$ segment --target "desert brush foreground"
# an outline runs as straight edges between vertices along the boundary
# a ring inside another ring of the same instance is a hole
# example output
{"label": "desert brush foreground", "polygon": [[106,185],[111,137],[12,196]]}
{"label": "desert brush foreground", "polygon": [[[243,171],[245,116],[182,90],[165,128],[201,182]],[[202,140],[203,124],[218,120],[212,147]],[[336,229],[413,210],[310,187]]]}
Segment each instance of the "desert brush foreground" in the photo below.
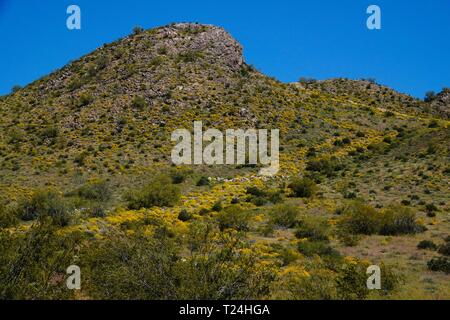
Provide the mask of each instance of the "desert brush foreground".
{"label": "desert brush foreground", "polygon": [[[244,61],[241,45],[220,27],[194,24],[176,24],[146,31],[138,28],[130,36],[105,46],[41,79],[0,99],[0,299],[450,299],[450,196],[449,187],[450,89],[446,89],[423,102],[368,80],[335,79],[323,81],[308,79],[288,84],[266,76]],[[171,162],[171,132],[182,127],[191,130],[194,121],[203,121],[204,128],[280,129],[280,172],[272,178],[258,176],[259,166],[174,166]],[[66,289],[66,270],[71,264],[81,267],[81,290]],[[380,265],[382,290],[366,289],[367,269],[371,265]]]}

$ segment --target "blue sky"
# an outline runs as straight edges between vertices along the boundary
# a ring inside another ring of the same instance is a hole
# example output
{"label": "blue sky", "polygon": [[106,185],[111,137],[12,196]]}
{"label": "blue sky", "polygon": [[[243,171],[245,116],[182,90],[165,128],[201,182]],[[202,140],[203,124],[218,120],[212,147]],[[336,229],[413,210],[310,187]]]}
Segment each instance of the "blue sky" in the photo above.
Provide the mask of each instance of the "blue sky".
{"label": "blue sky", "polygon": [[[430,90],[440,91],[442,87],[450,86],[450,0],[419,1],[403,0],[313,0],[242,1],[184,0],[129,0],[125,1],[87,0],[0,0],[0,94],[9,93],[13,85],[25,85],[63,66],[68,62],[92,51],[102,45],[127,35],[136,24],[148,29],[173,22],[198,22],[222,26],[243,44],[246,61],[266,74],[286,82],[297,81],[301,76],[322,79],[337,77],[345,77],[357,79],[370,77],[399,91],[420,97]],[[372,4],[380,5],[382,12],[382,30],[369,31],[366,26],[366,8]],[[82,13],[82,29],[71,31],[66,28],[66,8],[72,4],[80,5]]]}

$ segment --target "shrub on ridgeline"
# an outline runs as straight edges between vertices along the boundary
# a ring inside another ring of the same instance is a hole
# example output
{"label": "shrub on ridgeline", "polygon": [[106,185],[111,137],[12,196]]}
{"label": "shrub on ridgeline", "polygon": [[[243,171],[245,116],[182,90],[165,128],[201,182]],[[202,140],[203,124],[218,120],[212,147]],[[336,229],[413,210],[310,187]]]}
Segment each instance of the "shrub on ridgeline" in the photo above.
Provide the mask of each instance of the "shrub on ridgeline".
{"label": "shrub on ridgeline", "polygon": [[132,31],[133,35],[137,35],[142,33],[143,31],[144,33],[144,29],[140,26],[135,26]]}

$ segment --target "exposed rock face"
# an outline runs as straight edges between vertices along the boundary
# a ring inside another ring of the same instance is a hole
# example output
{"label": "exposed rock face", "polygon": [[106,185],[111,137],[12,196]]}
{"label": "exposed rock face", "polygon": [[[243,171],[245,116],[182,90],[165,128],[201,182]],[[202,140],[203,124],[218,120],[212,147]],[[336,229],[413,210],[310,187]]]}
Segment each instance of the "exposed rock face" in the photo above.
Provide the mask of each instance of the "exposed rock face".
{"label": "exposed rock face", "polygon": [[432,108],[436,109],[441,115],[447,118],[450,118],[450,88],[444,88],[440,93],[436,95],[436,97],[431,103]]}
{"label": "exposed rock face", "polygon": [[179,53],[183,50],[190,50],[200,52],[205,52],[219,59],[231,68],[236,69],[240,68],[244,62],[242,52],[242,46],[227,32],[222,28],[210,25],[204,25],[188,23],[181,23],[163,27],[156,30],[161,34],[164,43],[169,51],[173,54]]}

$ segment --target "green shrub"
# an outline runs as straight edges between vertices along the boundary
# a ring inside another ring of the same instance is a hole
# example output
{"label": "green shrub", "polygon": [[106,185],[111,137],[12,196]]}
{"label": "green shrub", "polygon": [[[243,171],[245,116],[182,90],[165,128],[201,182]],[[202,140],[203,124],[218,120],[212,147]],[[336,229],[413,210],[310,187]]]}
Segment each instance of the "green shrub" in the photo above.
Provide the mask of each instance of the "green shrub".
{"label": "green shrub", "polygon": [[[346,300],[359,300],[366,299],[371,292],[367,287],[367,268],[369,267],[369,263],[360,261],[356,261],[356,263],[351,263],[345,264],[339,272],[339,274],[336,280],[336,286],[338,298]],[[373,294],[385,296],[394,292],[404,280],[402,276],[395,273],[393,269],[381,263],[379,266],[381,273],[381,290],[372,291]]]}
{"label": "green shrub", "polygon": [[435,120],[433,120],[435,119],[431,120],[428,126],[430,128],[437,128],[439,127],[439,123]]}
{"label": "green shrub", "polygon": [[54,139],[58,137],[59,133],[59,129],[55,126],[47,126],[41,131],[39,135],[42,141],[43,140],[50,139]]}
{"label": "green shrub", "polygon": [[212,205],[211,211],[218,212],[222,211],[223,209],[222,202],[220,201],[216,201],[218,202],[214,203],[213,207]]}
{"label": "green shrub", "polygon": [[336,284],[337,294],[339,299],[348,300],[365,300],[369,294],[369,290],[367,287],[367,279],[368,275],[366,273],[368,265],[363,263],[350,263],[343,266],[343,267],[339,272],[339,274],[336,280]]}
{"label": "green shrub", "polygon": [[210,185],[210,181],[209,181],[208,177],[202,176],[197,182],[196,186],[206,186]]}
{"label": "green shrub", "polygon": [[392,206],[380,214],[380,228],[379,233],[383,235],[390,235],[413,234],[418,233],[424,231],[424,227],[418,224],[416,221],[415,213],[410,208],[402,206]]}
{"label": "green shrub", "polygon": [[427,264],[429,270],[437,272],[439,271],[448,274],[450,273],[450,258],[448,257],[443,256],[441,257],[437,257],[430,260]]}
{"label": "green shrub", "polygon": [[144,110],[147,105],[147,103],[144,97],[138,96],[137,96],[133,98],[132,103],[132,107],[139,110]]}
{"label": "green shrub", "polygon": [[176,171],[174,172],[172,172],[171,175],[172,183],[175,184],[180,184],[186,181],[186,174],[184,172]]}
{"label": "green shrub", "polygon": [[392,206],[383,211],[379,211],[371,206],[359,201],[354,201],[344,209],[343,218],[339,221],[338,226],[341,230],[341,232],[349,232],[353,234],[359,234],[370,235],[374,234],[389,235],[412,234],[421,232],[425,230],[423,226],[419,225],[416,221],[415,213],[409,208],[402,206]]}
{"label": "green shrub", "polygon": [[81,166],[85,165],[86,161],[87,156],[88,158],[88,153],[85,151],[82,152],[75,156],[74,161],[78,166]]}
{"label": "green shrub", "polygon": [[295,226],[299,215],[299,211],[297,206],[293,205],[285,204],[280,204],[273,207],[269,214],[270,216],[270,222],[271,224],[287,228],[291,228]]}
{"label": "green shrub", "polygon": [[437,249],[437,245],[432,241],[428,240],[422,240],[417,246],[418,249],[427,250],[425,249],[431,250],[435,250]]}
{"label": "green shrub", "polygon": [[87,93],[82,93],[79,98],[78,102],[78,106],[81,107],[87,106],[87,105],[91,104],[94,100],[93,96],[91,94]]}
{"label": "green shrub", "polygon": [[55,225],[64,226],[69,225],[71,217],[69,205],[59,192],[52,190],[41,190],[34,193],[32,197],[29,199],[22,200],[17,206],[16,211],[22,220],[27,221],[44,217],[50,217]]}
{"label": "green shrub", "polygon": [[425,206],[425,210],[428,212],[426,213],[430,213],[438,211],[438,208],[432,203],[427,204]]}
{"label": "green shrub", "polygon": [[311,160],[307,162],[306,169],[306,170],[316,172],[330,176],[334,175],[335,171],[339,171],[342,167],[340,166],[335,158],[320,158],[318,159]]}
{"label": "green shrub", "polygon": [[89,209],[89,216],[93,218],[102,218],[106,217],[106,213],[104,208],[100,206],[95,206]]}
{"label": "green shrub", "polygon": [[138,210],[142,208],[151,208],[156,206],[163,207],[167,207],[174,206],[180,200],[181,194],[180,190],[177,186],[173,185],[170,178],[164,175],[161,175],[156,177],[148,184],[138,191],[130,192],[126,195],[126,201],[127,199],[129,209]]}
{"label": "green shrub", "polygon": [[203,53],[199,51],[185,51],[187,52],[180,53],[177,60],[180,62],[189,63],[196,62],[198,59],[203,57]]}
{"label": "green shrub", "polygon": [[19,221],[14,211],[13,211],[6,207],[2,205],[1,207],[0,205],[0,228],[7,228],[12,227],[17,225]]}
{"label": "green shrub", "polygon": [[450,256],[450,242],[449,241],[445,242],[443,245],[442,244],[439,248],[438,252],[443,255],[448,256]]}
{"label": "green shrub", "polygon": [[77,190],[77,195],[82,198],[90,200],[102,201],[106,201],[110,200],[112,194],[110,189],[108,185],[105,181],[94,181],[86,184]]}
{"label": "green shrub", "polygon": [[293,193],[296,197],[305,198],[309,198],[313,197],[316,193],[317,189],[317,187],[314,181],[308,178],[295,178],[289,185],[288,187],[293,191]]}
{"label": "green shrub", "polygon": [[14,85],[11,89],[12,94],[13,93],[16,93],[22,89],[22,86],[18,85]]}
{"label": "green shrub", "polygon": [[354,201],[344,208],[342,215],[343,217],[338,224],[339,228],[346,230],[343,232],[349,232],[353,234],[361,234],[370,235],[376,233],[379,229],[379,215],[376,209],[369,205],[365,204],[361,201]]}
{"label": "green shrub", "polygon": [[324,256],[338,257],[340,256],[339,252],[332,248],[328,242],[329,241],[317,241],[305,240],[307,241],[303,241],[298,244],[298,251],[306,256],[311,257],[315,255]]}
{"label": "green shrub", "polygon": [[250,217],[249,213],[236,206],[231,206],[220,212],[217,216],[217,220],[220,230],[223,231],[227,229],[234,229],[240,231],[249,231],[249,221]]}
{"label": "green shrub", "polygon": [[189,213],[186,209],[182,209],[184,210],[181,210],[178,216],[178,219],[181,221],[185,222],[191,220],[193,216],[191,215],[193,214]]}
{"label": "green shrub", "polygon": [[133,35],[137,35],[142,33],[143,31],[144,33],[144,29],[140,26],[135,26],[132,31]]}
{"label": "green shrub", "polygon": [[318,241],[327,241],[329,234],[329,228],[328,223],[325,219],[309,218],[304,218],[298,221],[296,233],[295,231],[295,236],[300,239],[303,238],[307,238],[311,240]]}
{"label": "green shrub", "polygon": [[0,300],[61,300],[74,299],[73,291],[67,289],[65,283],[66,277],[62,276],[70,265],[74,264],[75,247],[80,245],[79,235],[75,233],[64,233],[58,232],[58,227],[51,223],[50,219],[43,219],[38,223],[33,224],[27,231],[20,234],[0,231]]}
{"label": "green shrub", "polygon": [[280,190],[273,189],[269,190],[264,190],[260,189],[257,187],[251,187],[247,188],[246,192],[249,196],[247,197],[247,201],[252,203],[257,206],[263,206],[269,203],[275,204],[281,202],[282,200],[282,196]]}

